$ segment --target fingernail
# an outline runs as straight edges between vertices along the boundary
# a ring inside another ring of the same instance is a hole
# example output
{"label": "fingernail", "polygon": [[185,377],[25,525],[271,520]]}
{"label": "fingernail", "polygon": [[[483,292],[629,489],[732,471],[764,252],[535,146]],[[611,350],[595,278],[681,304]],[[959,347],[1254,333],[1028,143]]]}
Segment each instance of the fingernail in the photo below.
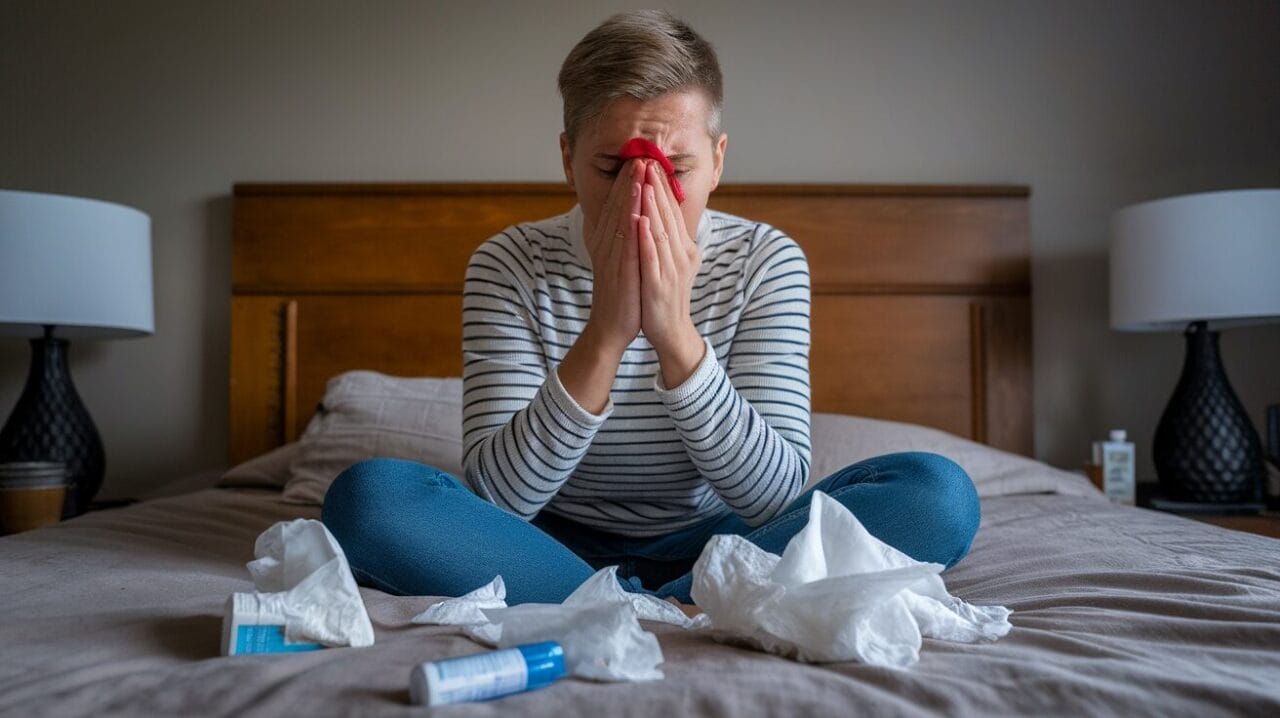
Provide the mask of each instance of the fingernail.
{"label": "fingernail", "polygon": [[631,196],[634,197],[638,194],[640,185],[636,183],[633,183],[631,189]]}

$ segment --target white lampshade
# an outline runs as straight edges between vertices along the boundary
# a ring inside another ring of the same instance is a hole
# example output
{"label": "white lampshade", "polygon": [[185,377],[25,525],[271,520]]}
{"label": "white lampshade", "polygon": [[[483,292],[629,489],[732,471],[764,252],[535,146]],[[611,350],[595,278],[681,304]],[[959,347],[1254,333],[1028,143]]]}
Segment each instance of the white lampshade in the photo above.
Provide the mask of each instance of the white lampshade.
{"label": "white lampshade", "polygon": [[1140,203],[1115,213],[1110,251],[1110,318],[1113,329],[1133,331],[1183,330],[1191,321],[1208,321],[1215,329],[1280,320],[1280,189],[1256,189],[1193,194]]}
{"label": "white lampshade", "polygon": [[113,338],[146,335],[154,332],[153,294],[149,216],[135,209],[99,200],[20,191],[0,190],[0,334],[36,337],[42,335],[42,325],[56,325],[56,336]]}

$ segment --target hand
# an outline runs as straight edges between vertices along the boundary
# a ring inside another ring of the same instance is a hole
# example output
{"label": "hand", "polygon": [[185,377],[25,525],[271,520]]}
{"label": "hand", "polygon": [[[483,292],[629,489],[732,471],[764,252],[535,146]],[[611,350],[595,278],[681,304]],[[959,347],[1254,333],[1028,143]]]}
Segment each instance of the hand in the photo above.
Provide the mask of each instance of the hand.
{"label": "hand", "polygon": [[633,219],[641,209],[641,193],[644,177],[644,162],[639,160],[630,160],[624,164],[615,180],[600,217],[591,232],[584,239],[592,263],[593,289],[591,312],[583,334],[592,336],[606,352],[620,356],[641,330],[640,278],[637,229]]}
{"label": "hand", "polygon": [[649,163],[646,169],[641,212],[631,217],[638,227],[639,242],[640,295],[642,330],[658,354],[665,387],[672,388],[684,382],[701,361],[705,348],[702,338],[692,320],[690,312],[691,289],[700,265],[700,253],[693,238],[688,232],[667,178],[655,163]]}

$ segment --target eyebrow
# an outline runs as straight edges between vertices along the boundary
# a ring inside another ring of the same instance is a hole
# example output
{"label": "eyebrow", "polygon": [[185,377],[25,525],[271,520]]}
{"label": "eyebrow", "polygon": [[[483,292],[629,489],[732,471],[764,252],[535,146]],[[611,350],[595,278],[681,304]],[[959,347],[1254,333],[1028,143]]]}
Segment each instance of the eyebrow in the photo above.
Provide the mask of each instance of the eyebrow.
{"label": "eyebrow", "polygon": [[[668,159],[674,162],[695,158],[695,155],[691,153],[681,153],[683,154],[666,155]],[[621,159],[617,154],[597,153],[593,157],[602,159],[611,160],[620,163]]]}

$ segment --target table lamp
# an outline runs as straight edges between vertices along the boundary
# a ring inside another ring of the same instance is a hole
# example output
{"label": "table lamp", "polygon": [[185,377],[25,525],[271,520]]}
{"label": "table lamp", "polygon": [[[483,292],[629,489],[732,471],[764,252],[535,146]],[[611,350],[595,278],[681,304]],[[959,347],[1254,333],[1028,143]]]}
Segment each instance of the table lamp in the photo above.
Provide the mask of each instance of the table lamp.
{"label": "table lamp", "polygon": [[1206,508],[1249,510],[1259,508],[1266,472],[1260,439],[1242,404],[1229,383],[1219,355],[1219,329],[1280,320],[1280,188],[1199,193],[1145,202],[1119,210],[1114,216],[1110,252],[1110,319],[1112,328],[1125,331],[1184,331],[1187,350],[1181,376],[1156,428],[1152,454],[1158,478],[1161,508]]}
{"label": "table lamp", "polygon": [[32,359],[24,390],[0,433],[0,462],[59,461],[68,464],[68,492],[63,517],[82,514],[102,483],[106,463],[100,437],[71,380],[67,360],[68,338],[120,338],[153,334],[154,327],[149,216],[133,208],[91,199],[0,189],[0,335],[31,337]]}

